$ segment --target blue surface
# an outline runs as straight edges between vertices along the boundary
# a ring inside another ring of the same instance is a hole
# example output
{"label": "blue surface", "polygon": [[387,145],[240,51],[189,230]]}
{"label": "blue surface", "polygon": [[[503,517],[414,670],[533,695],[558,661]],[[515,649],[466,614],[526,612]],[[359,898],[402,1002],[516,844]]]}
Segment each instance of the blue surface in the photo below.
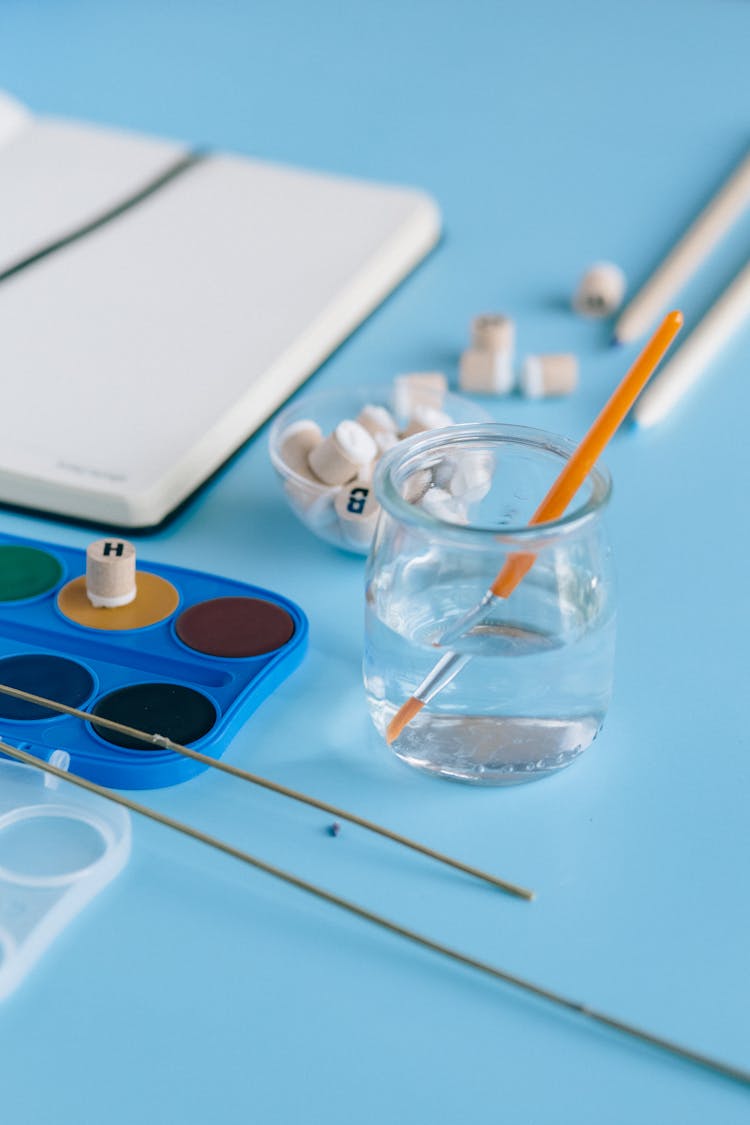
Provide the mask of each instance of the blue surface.
{"label": "blue surface", "polygon": [[[750,987],[747,968],[750,756],[746,719],[748,409],[750,332],[743,333],[669,421],[649,432],[621,434],[607,458],[616,486],[609,520],[618,560],[621,611],[615,700],[604,733],[579,763],[557,778],[505,791],[479,791],[423,778],[397,763],[371,739],[359,674],[363,564],[313,539],[286,509],[267,458],[263,432],[179,521],[141,546],[142,554],[283,590],[310,614],[311,648],[306,661],[234,739],[229,760],[347,806],[538,890],[533,906],[515,902],[350,827],[333,839],[322,816],[214,773],[152,796],[153,804],[404,922],[578,999],[746,1067],[750,1064]],[[447,234],[439,251],[314,377],[316,387],[389,378],[400,369],[455,368],[471,315],[487,307],[508,310],[518,319],[520,352],[575,349],[582,357],[582,388],[566,402],[498,401],[495,417],[580,436],[633,353],[607,350],[608,326],[576,320],[567,310],[571,289],[590,260],[612,258],[639,284],[747,145],[749,6],[739,0],[647,3],[333,3],[5,2],[0,13],[0,71],[4,85],[34,107],[214,144],[304,165],[421,185],[444,207]],[[89,1121],[411,1123],[508,1121],[530,1123],[747,1122],[749,1092],[470,974],[150,824],[136,823],[134,854],[126,871],[63,936],[0,1014],[3,1116],[16,1125]],[[682,306],[691,325],[748,256],[750,223],[745,220],[685,292]],[[50,538],[49,524],[4,513],[1,529]],[[81,547],[91,534],[65,526],[55,537]]]}
{"label": "blue surface", "polygon": [[[30,686],[28,673],[16,679],[9,671],[4,682],[37,695],[48,691],[50,698],[90,711],[109,694],[135,685],[169,683],[197,692],[217,716],[206,735],[188,742],[192,749],[214,758],[221,756],[232,738],[257,708],[304,658],[309,626],[299,607],[274,591],[181,567],[152,564],[141,550],[139,568],[167,581],[180,598],[174,611],[151,625],[129,630],[91,630],[68,618],[57,606],[58,595],[70,583],[86,574],[86,551],[43,540],[20,539],[0,534],[0,545],[44,550],[60,564],[61,579],[42,594],[31,599],[0,603],[0,681],[6,659],[15,672],[17,654],[47,654],[75,662],[71,671],[86,672],[92,688],[74,699],[66,687]],[[76,718],[58,715],[29,722],[3,717],[17,713],[18,701],[0,697],[0,721],[4,738],[13,745],[23,744],[47,761],[56,748],[70,753],[70,770],[101,785],[130,789],[153,788],[172,785],[195,776],[209,767],[172,751],[148,748],[146,752],[116,746]],[[184,644],[175,630],[180,615],[191,606],[222,597],[262,599],[279,607],[291,618],[294,633],[282,647],[259,656],[229,659],[203,655]],[[118,719],[136,727],[138,720]]]}

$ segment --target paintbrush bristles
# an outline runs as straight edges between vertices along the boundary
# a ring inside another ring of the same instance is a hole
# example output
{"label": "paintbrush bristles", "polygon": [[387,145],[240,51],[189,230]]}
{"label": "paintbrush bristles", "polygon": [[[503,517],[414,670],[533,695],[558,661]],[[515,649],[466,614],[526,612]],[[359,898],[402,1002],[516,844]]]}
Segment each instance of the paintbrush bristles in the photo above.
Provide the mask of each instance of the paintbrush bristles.
{"label": "paintbrush bristles", "polygon": [[389,723],[386,730],[386,740],[389,745],[398,738],[402,731],[415,717],[424,706],[423,702],[411,696],[401,707],[393,717]]}

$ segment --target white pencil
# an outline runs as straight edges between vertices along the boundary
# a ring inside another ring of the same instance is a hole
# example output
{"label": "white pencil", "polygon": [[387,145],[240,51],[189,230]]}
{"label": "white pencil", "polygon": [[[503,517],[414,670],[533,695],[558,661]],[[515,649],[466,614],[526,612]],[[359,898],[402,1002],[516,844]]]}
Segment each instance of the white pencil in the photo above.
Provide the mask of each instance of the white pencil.
{"label": "white pencil", "polygon": [[722,348],[750,315],[750,262],[736,277],[676,352],[641,395],[634,408],[633,417],[640,426],[648,427],[662,420],[677,402],[696,382]]}
{"label": "white pencil", "polygon": [[660,313],[695,272],[714,247],[725,235],[750,203],[750,153],[739,166],[705,208],[650,278],[622,312],[615,326],[613,343],[626,343],[637,339],[647,332]]}

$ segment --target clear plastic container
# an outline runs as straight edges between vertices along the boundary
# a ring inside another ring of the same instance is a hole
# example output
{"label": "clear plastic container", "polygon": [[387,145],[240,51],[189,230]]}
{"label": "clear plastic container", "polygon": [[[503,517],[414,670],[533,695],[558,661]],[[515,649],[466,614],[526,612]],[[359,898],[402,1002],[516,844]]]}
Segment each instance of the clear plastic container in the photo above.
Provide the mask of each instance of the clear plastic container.
{"label": "clear plastic container", "polygon": [[[129,859],[131,840],[130,814],[125,809],[28,766],[0,758],[0,1001],[15,989],[62,930],[119,872]],[[66,768],[67,753],[55,751],[51,760],[59,768]]]}
{"label": "clear plastic container", "polygon": [[[383,735],[391,718],[448,649],[471,657],[466,665],[403,731],[391,748],[406,763],[437,775],[476,783],[501,784],[546,776],[570,764],[593,742],[605,718],[612,689],[615,635],[615,594],[612,552],[601,515],[611,492],[607,470],[593,469],[563,518],[530,529],[527,522],[575,447],[567,439],[528,428],[490,424],[457,427],[411,438],[384,457],[374,483],[383,511],[367,566],[364,677],[369,707],[377,730]],[[469,632],[446,644],[443,636],[481,600],[510,554],[533,552],[535,564],[507,599],[496,599],[484,617]],[[413,501],[414,494],[450,486],[451,474],[463,471],[458,491],[473,480],[473,499],[464,500],[462,525]]]}

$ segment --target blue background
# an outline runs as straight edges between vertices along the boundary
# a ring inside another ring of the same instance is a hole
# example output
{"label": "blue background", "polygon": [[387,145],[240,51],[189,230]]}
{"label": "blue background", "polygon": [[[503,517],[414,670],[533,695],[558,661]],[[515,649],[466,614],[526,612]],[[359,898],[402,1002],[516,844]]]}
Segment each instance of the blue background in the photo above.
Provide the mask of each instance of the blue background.
{"label": "blue background", "polygon": [[[621,606],[616,694],[605,731],[583,760],[558,778],[505,791],[478,791],[422,778],[393,760],[371,737],[360,680],[362,563],[315,540],[293,518],[271,473],[263,431],[177,522],[140,545],[141,556],[215,571],[275,588],[301,603],[311,619],[311,651],[302,668],[255,715],[230,748],[229,760],[353,809],[538,890],[534,905],[516,902],[350,827],[330,838],[326,817],[215,773],[149,797],[154,805],[449,943],[693,1047],[750,1067],[748,908],[750,762],[746,716],[748,410],[750,333],[743,333],[668,421],[652,431],[621,433],[606,457],[616,485],[609,521],[618,559]],[[5,0],[0,11],[0,83],[36,110],[80,117],[323,169],[423,186],[444,210],[446,235],[438,251],[316,375],[311,386],[388,379],[398,370],[444,368],[453,378],[472,314],[490,307],[517,318],[520,352],[574,349],[582,358],[582,389],[565,402],[496,401],[495,417],[580,436],[633,354],[606,349],[608,326],[578,320],[567,310],[570,292],[589,261],[611,257],[637,286],[744,152],[748,131],[750,7],[744,0],[541,3],[419,2],[75,3]],[[10,1122],[382,1122],[741,1122],[750,1117],[750,1092],[466,972],[153,825],[137,821],[133,857],[124,873],[63,936],[0,1013],[1,1117]],[[743,222],[683,294],[689,326],[748,257],[750,222]],[[4,513],[2,529],[85,546],[89,532]]]}

